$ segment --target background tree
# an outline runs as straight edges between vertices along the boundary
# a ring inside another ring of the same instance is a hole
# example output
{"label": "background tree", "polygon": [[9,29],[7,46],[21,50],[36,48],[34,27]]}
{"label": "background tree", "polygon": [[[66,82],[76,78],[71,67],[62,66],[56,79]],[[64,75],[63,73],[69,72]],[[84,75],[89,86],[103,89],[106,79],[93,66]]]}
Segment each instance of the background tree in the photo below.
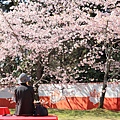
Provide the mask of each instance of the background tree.
{"label": "background tree", "polygon": [[89,0],[89,2],[86,0],[71,0],[67,1],[61,0],[55,0],[53,1],[49,0],[40,1],[30,2],[26,4],[22,3],[19,3],[18,6],[13,6],[10,12],[6,13],[1,11],[0,16],[0,36],[0,49],[1,73],[1,77],[6,77],[7,72],[15,78],[21,72],[27,72],[31,75],[33,79],[32,84],[39,85],[38,83],[57,83],[90,82],[94,82],[103,81],[103,90],[100,102],[100,107],[103,107],[105,92],[107,86],[107,82],[115,79],[119,80],[120,78],[119,74],[120,70],[120,28],[119,3],[117,0],[111,1],[113,0],[104,1],[106,0]]}

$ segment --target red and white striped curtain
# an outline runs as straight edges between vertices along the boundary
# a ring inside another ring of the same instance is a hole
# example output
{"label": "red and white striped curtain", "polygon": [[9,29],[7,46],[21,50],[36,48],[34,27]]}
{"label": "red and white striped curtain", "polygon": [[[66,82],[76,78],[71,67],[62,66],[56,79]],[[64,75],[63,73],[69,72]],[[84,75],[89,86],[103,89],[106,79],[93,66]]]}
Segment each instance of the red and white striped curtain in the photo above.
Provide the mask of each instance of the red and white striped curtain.
{"label": "red and white striped curtain", "polygon": [[[40,100],[41,103],[48,108],[66,109],[77,110],[86,110],[94,108],[97,108],[99,105],[101,93],[105,91],[102,91],[102,89],[103,83],[77,83],[75,84],[41,84],[38,89],[39,96]],[[111,82],[112,83],[108,83],[105,96],[104,103],[104,108],[109,110],[113,110],[120,111],[120,83],[114,82],[115,83]],[[6,106],[10,108],[14,108],[15,106],[15,102],[13,101],[14,97],[14,89],[16,88],[12,87],[14,88],[1,88],[0,91],[0,107]]]}
{"label": "red and white striped curtain", "polygon": [[[76,84],[42,84],[40,85],[38,90],[39,94],[40,100],[45,106],[51,108],[64,109],[81,110],[86,110],[94,108],[97,108],[99,105],[101,93],[105,91],[102,91],[102,87],[103,83],[78,83]],[[104,107],[105,109],[114,110],[120,110],[120,83],[116,83],[116,82],[114,83],[108,83],[108,84],[105,96],[104,103]]]}

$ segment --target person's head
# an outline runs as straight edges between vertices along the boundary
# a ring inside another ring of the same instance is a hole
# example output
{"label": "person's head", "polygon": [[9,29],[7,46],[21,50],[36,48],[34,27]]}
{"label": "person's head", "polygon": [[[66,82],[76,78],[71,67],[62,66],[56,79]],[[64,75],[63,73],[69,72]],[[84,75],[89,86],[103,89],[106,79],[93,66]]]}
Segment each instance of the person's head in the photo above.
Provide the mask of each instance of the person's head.
{"label": "person's head", "polygon": [[24,83],[28,83],[26,82],[30,81],[30,77],[28,77],[26,73],[21,73],[18,78],[18,84]]}

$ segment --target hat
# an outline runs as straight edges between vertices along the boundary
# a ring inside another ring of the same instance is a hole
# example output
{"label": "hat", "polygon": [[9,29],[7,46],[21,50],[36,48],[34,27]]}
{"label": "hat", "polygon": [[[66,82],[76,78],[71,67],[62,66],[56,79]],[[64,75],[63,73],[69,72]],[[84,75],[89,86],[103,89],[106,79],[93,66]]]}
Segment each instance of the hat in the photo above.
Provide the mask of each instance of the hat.
{"label": "hat", "polygon": [[18,84],[22,83],[26,83],[26,82],[30,81],[30,77],[27,76],[27,74],[23,73],[22,72],[18,78]]}

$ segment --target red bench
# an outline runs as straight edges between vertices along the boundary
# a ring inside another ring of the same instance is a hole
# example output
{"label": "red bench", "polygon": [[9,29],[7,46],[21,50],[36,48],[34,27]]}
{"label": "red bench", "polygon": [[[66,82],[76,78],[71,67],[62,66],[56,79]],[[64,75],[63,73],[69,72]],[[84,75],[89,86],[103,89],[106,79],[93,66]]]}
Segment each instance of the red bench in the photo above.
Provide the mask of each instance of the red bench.
{"label": "red bench", "polygon": [[1,120],[58,120],[58,117],[53,115],[43,116],[2,116],[1,114],[0,119]]}
{"label": "red bench", "polygon": [[10,109],[9,111],[8,107],[0,107],[0,115],[10,114]]}

